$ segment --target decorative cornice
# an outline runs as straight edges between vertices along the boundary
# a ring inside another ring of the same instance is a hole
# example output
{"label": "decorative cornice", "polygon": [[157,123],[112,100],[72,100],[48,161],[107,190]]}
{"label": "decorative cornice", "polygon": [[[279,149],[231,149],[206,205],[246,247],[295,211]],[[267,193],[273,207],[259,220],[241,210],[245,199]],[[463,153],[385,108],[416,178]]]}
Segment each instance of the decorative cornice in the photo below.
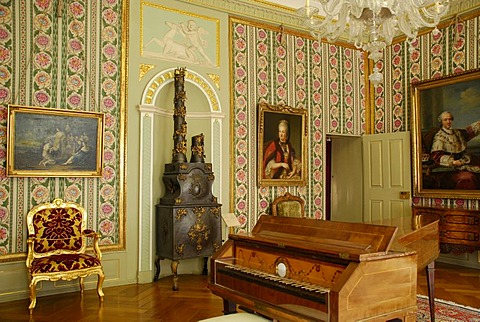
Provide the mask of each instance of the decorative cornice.
{"label": "decorative cornice", "polygon": [[[220,1],[216,0],[177,0],[179,1],[203,7],[238,16],[238,17],[251,19],[273,24],[281,25],[285,27],[294,29],[299,31],[308,32],[303,24],[303,20],[296,14],[296,10],[292,8],[272,3],[265,0],[224,0]],[[455,1],[450,1],[450,14],[444,20],[450,20],[452,16],[461,15],[475,16],[480,14],[480,0],[459,0]]]}
{"label": "decorative cornice", "polygon": [[238,0],[224,0],[220,1],[216,0],[179,0],[179,1],[204,7],[226,13],[236,15],[242,17],[285,26],[295,29],[305,31],[301,17],[299,17],[293,9],[264,1]]}
{"label": "decorative cornice", "polygon": [[450,6],[450,12],[452,15],[459,14],[463,14],[468,12],[473,11],[479,10],[480,6],[480,0],[462,0],[458,1],[451,1]]}

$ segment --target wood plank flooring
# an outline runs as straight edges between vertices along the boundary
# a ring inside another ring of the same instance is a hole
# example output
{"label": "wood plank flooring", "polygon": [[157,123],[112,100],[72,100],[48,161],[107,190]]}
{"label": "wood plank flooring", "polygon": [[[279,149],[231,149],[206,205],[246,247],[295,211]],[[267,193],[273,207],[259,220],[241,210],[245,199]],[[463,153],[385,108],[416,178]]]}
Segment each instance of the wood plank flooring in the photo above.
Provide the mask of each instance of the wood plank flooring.
{"label": "wood plank flooring", "polygon": [[[113,322],[120,321],[157,321],[194,322],[207,318],[222,315],[223,304],[221,299],[211,293],[207,286],[207,277],[202,275],[179,275],[179,291],[172,291],[172,282],[170,277],[162,278],[156,283],[130,285],[104,288],[105,298],[104,303],[100,304],[95,290],[86,290],[82,297],[79,292],[51,296],[37,297],[37,304],[32,316],[29,315],[29,300],[22,300],[5,303],[0,303],[0,321],[4,322],[15,321],[30,321],[34,322],[49,321],[63,322],[82,321],[88,322],[93,321]],[[480,308],[480,270],[473,269],[438,263],[436,264],[436,298],[452,301],[468,306]],[[418,275],[418,294],[427,294],[425,274]]]}
{"label": "wood plank flooring", "polygon": [[[480,308],[480,270],[436,262],[435,279],[435,298],[441,299],[476,308]],[[417,293],[424,295],[428,294],[425,272],[423,272],[418,275]]]}

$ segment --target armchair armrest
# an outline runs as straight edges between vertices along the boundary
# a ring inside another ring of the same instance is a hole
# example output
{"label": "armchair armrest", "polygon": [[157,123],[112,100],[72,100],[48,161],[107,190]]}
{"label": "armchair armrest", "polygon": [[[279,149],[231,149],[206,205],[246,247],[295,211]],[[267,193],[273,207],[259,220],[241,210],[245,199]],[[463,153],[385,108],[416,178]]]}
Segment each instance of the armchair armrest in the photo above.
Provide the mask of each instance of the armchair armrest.
{"label": "armchair armrest", "polygon": [[98,242],[101,235],[90,229],[87,229],[83,231],[83,235],[87,237],[93,237],[93,245],[94,253],[97,259],[101,260],[102,256],[101,250],[100,250]]}
{"label": "armchair armrest", "polygon": [[33,252],[34,254],[33,246],[35,238],[34,237],[30,235],[27,239],[27,252],[26,267],[28,268],[30,267],[33,260]]}

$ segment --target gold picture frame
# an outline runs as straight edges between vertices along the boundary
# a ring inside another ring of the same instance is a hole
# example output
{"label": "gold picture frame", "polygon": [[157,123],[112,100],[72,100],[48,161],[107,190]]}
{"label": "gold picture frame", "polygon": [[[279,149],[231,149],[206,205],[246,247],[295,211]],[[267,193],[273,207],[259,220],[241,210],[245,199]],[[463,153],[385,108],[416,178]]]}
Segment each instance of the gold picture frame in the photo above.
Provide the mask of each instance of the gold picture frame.
{"label": "gold picture frame", "polygon": [[[308,133],[307,110],[303,109],[298,109],[284,105],[273,105],[263,102],[258,105],[258,173],[258,180],[259,186],[300,186],[306,184],[307,168],[307,151]],[[284,134],[285,131],[289,133]]]}
{"label": "gold picture frame", "polygon": [[13,177],[97,177],[102,176],[104,119],[104,113],[76,111],[16,105],[8,105],[7,161],[7,175]]}
{"label": "gold picture frame", "polygon": [[480,135],[480,121],[480,86],[480,68],[469,71],[412,84],[412,164],[414,175],[414,196],[421,197],[475,199],[480,198]]}

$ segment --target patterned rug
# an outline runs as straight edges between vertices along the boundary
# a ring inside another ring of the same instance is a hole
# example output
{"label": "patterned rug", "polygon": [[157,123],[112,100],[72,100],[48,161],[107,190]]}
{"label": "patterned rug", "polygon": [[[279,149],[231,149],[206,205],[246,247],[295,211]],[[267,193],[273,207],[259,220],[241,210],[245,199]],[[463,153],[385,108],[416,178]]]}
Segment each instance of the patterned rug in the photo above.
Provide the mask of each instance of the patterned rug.
{"label": "patterned rug", "polygon": [[[480,309],[477,309],[470,307],[463,306],[452,302],[436,299],[435,300],[435,322],[480,322]],[[430,317],[429,308],[428,298],[424,296],[418,295],[417,298],[418,311],[417,312],[417,322],[426,322],[430,321]]]}

